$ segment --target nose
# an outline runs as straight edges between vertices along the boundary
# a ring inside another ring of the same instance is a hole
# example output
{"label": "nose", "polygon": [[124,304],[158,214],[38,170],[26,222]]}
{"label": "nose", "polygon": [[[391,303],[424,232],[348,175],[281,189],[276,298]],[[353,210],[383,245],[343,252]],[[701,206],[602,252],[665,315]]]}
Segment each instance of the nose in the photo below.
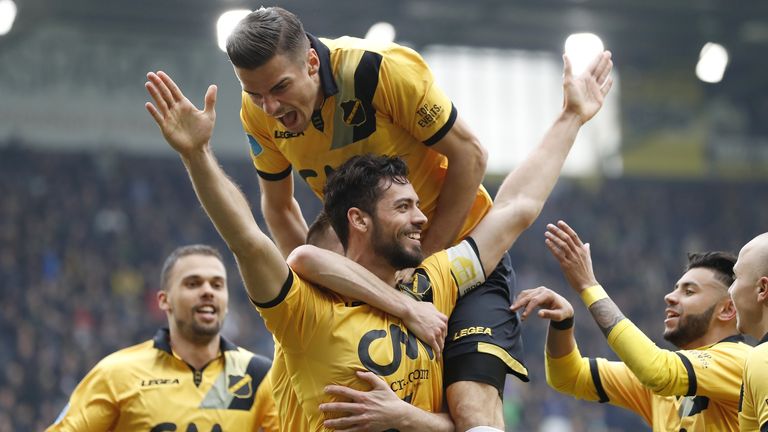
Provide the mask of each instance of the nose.
{"label": "nose", "polygon": [[665,295],[664,299],[667,304],[672,305],[677,303],[678,302],[677,297],[674,290],[671,292]]}
{"label": "nose", "polygon": [[214,289],[210,282],[209,281],[205,281],[202,285],[200,293],[201,297],[212,297],[214,293]]}
{"label": "nose", "polygon": [[262,98],[261,108],[269,115],[273,116],[277,113],[280,107],[280,103],[274,96],[267,95]]}
{"label": "nose", "polygon": [[415,212],[413,220],[413,224],[419,226],[425,225],[428,219],[424,213],[417,207],[415,207]]}

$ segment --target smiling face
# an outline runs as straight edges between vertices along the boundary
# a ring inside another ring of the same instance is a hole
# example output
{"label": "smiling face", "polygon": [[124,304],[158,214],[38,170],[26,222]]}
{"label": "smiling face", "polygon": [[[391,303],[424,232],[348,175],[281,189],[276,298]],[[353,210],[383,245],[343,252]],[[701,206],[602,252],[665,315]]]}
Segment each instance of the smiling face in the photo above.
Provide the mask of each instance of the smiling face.
{"label": "smiling face", "polygon": [[310,124],[313,111],[321,104],[319,73],[319,59],[314,49],[309,49],[306,56],[298,59],[286,54],[276,54],[262,66],[252,69],[248,69],[236,67],[234,69],[243,89],[250,97],[252,102],[270,116],[279,120],[288,131],[296,133],[303,132]]}
{"label": "smiling face", "polygon": [[217,258],[213,256],[195,254],[180,257],[169,271],[167,283],[163,290],[158,294],[159,308],[166,312],[172,332],[193,343],[206,343],[218,335],[222,327],[226,316],[228,304],[228,292],[226,282],[226,271],[222,262]]}
{"label": "smiling face", "polygon": [[423,259],[421,247],[421,230],[427,219],[418,207],[419,202],[417,194],[410,183],[400,183],[392,182],[382,195],[376,206],[375,213],[372,217],[373,226],[371,240],[374,252],[378,255],[387,260],[390,265],[396,269],[411,268],[418,266]]}
{"label": "smiling face", "polygon": [[713,321],[714,312],[721,301],[727,300],[727,287],[717,277],[713,270],[701,267],[697,267],[687,271],[676,284],[674,290],[665,296],[667,307],[665,311],[666,318],[664,322],[665,328],[663,338],[681,349],[697,348],[706,344],[703,340],[705,340]]}

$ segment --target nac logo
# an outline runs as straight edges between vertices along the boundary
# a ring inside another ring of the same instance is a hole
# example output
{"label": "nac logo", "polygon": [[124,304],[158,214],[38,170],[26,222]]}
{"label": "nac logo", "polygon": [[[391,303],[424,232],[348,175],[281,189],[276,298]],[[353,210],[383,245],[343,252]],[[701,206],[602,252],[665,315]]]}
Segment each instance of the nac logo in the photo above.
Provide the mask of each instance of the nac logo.
{"label": "nac logo", "polygon": [[[375,374],[382,376],[388,376],[396,372],[400,366],[403,354],[413,360],[417,358],[419,353],[418,344],[424,347],[430,359],[434,359],[434,353],[430,347],[416,338],[416,336],[406,330],[405,332],[397,325],[392,324],[389,329],[389,333],[385,330],[372,330],[367,332],[361,339],[358,345],[358,356],[363,366]],[[391,363],[387,364],[379,364],[372,358],[370,350],[372,344],[377,340],[387,338],[388,335],[392,346],[393,358]],[[403,353],[403,346],[405,349]]]}

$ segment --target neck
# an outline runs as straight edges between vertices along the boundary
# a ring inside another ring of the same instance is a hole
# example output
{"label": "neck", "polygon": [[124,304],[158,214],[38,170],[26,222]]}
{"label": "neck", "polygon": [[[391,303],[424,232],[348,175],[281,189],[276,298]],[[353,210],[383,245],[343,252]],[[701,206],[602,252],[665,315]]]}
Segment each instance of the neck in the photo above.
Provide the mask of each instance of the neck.
{"label": "neck", "polygon": [[194,341],[183,337],[175,326],[171,324],[170,329],[170,344],[173,351],[176,354],[185,362],[197,370],[200,370],[213,360],[218,357],[220,349],[220,336],[219,334],[206,340]]}
{"label": "neck", "polygon": [[751,337],[755,338],[758,342],[762,340],[768,333],[768,316],[764,315],[760,322],[755,326],[755,330],[749,334]]}
{"label": "neck", "polygon": [[691,350],[714,344],[724,339],[739,334],[734,325],[731,326],[719,327],[714,326],[703,336],[683,346],[677,347],[684,350]]}
{"label": "neck", "polygon": [[364,267],[386,283],[388,286],[395,286],[395,274],[397,269],[393,268],[386,260],[372,252],[371,247],[358,247],[350,246],[347,250],[346,256],[357,263]]}

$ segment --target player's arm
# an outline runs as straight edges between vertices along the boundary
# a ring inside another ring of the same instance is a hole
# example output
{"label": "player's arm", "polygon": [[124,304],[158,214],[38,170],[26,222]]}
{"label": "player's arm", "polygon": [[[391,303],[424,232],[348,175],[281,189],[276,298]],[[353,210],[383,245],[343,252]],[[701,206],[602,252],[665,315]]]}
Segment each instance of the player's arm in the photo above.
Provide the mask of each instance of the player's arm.
{"label": "player's arm", "polygon": [[511,307],[515,311],[521,311],[520,316],[523,321],[538,308],[537,316],[550,321],[547,333],[545,355],[545,363],[546,379],[549,386],[562,393],[584,400],[606,402],[629,409],[639,414],[650,424],[652,417],[649,393],[622,363],[582,357],[578,349],[574,335],[573,320],[574,313],[571,305],[565,298],[544,286],[533,289],[525,290],[520,293]]}
{"label": "player's arm", "polygon": [[361,391],[338,385],[330,385],[326,387],[326,393],[349,401],[347,402],[334,402],[321,404],[319,407],[322,412],[343,416],[324,421],[324,427],[331,429],[346,429],[379,431],[395,429],[402,432],[439,431],[451,432],[455,429],[453,423],[448,413],[431,413],[414,406],[398,398],[383,379],[368,371],[357,371],[358,377],[367,382],[371,387],[370,391]]}
{"label": "player's arm", "polygon": [[148,74],[149,81],[145,85],[155,103],[145,103],[146,108],[158,124],[167,142],[179,153],[191,179],[197,196],[219,233],[235,256],[247,291],[252,300],[258,303],[268,303],[276,298],[288,277],[289,269],[278,249],[259,228],[251,212],[249,204],[240,190],[224,172],[218,164],[209,145],[215,122],[216,87],[211,85],[206,93],[204,110],[198,110],[182,93],[168,75],[160,72]]}
{"label": "player's arm", "polygon": [[362,301],[383,311],[402,319],[408,328],[415,333],[417,337],[429,345],[440,356],[447,331],[447,316],[436,309],[432,303],[417,301],[406,294],[388,285],[363,266],[337,253],[310,245],[304,245],[295,249],[288,258],[288,263],[294,271],[304,279],[324,287],[344,296]]}
{"label": "player's arm", "polygon": [[298,203],[294,196],[294,187],[293,176],[289,175],[279,180],[271,180],[260,177],[259,181],[261,193],[261,210],[270,232],[282,255],[286,257],[297,247],[303,244],[307,234],[308,228]]}
{"label": "player's arm", "polygon": [[576,232],[563,221],[559,221],[557,226],[549,224],[547,228],[545,244],[558,261],[565,276],[571,286],[579,295],[613,350],[645,387],[660,395],[689,395],[696,394],[695,383],[694,368],[689,358],[680,353],[661,349],[630,321],[626,319],[618,307],[598,283],[593,273],[589,244],[583,244]]}
{"label": "player's arm", "polygon": [[493,271],[504,252],[508,250],[523,231],[535,221],[555,184],[568,154],[582,125],[598,112],[612,84],[612,79],[609,75],[612,68],[611,56],[609,52],[604,52],[597,57],[586,71],[578,76],[572,76],[570,62],[564,55],[564,100],[563,111],[541,141],[528,155],[521,165],[506,177],[498,191],[492,208],[470,235],[475,240],[486,275]]}
{"label": "player's arm", "polygon": [[110,379],[99,364],[87,374],[74,390],[67,404],[53,424],[45,431],[50,432],[66,432],[71,431],[98,432],[111,430],[119,418],[120,410],[119,405],[114,396],[114,392],[110,388]]}
{"label": "player's arm", "polygon": [[442,139],[433,144],[431,148],[447,157],[449,163],[446,172],[444,182],[441,189],[431,221],[431,225],[422,242],[422,248],[426,256],[450,246],[458,235],[469,213],[486,170],[487,158],[487,152],[464,120],[459,116],[451,128]]}

